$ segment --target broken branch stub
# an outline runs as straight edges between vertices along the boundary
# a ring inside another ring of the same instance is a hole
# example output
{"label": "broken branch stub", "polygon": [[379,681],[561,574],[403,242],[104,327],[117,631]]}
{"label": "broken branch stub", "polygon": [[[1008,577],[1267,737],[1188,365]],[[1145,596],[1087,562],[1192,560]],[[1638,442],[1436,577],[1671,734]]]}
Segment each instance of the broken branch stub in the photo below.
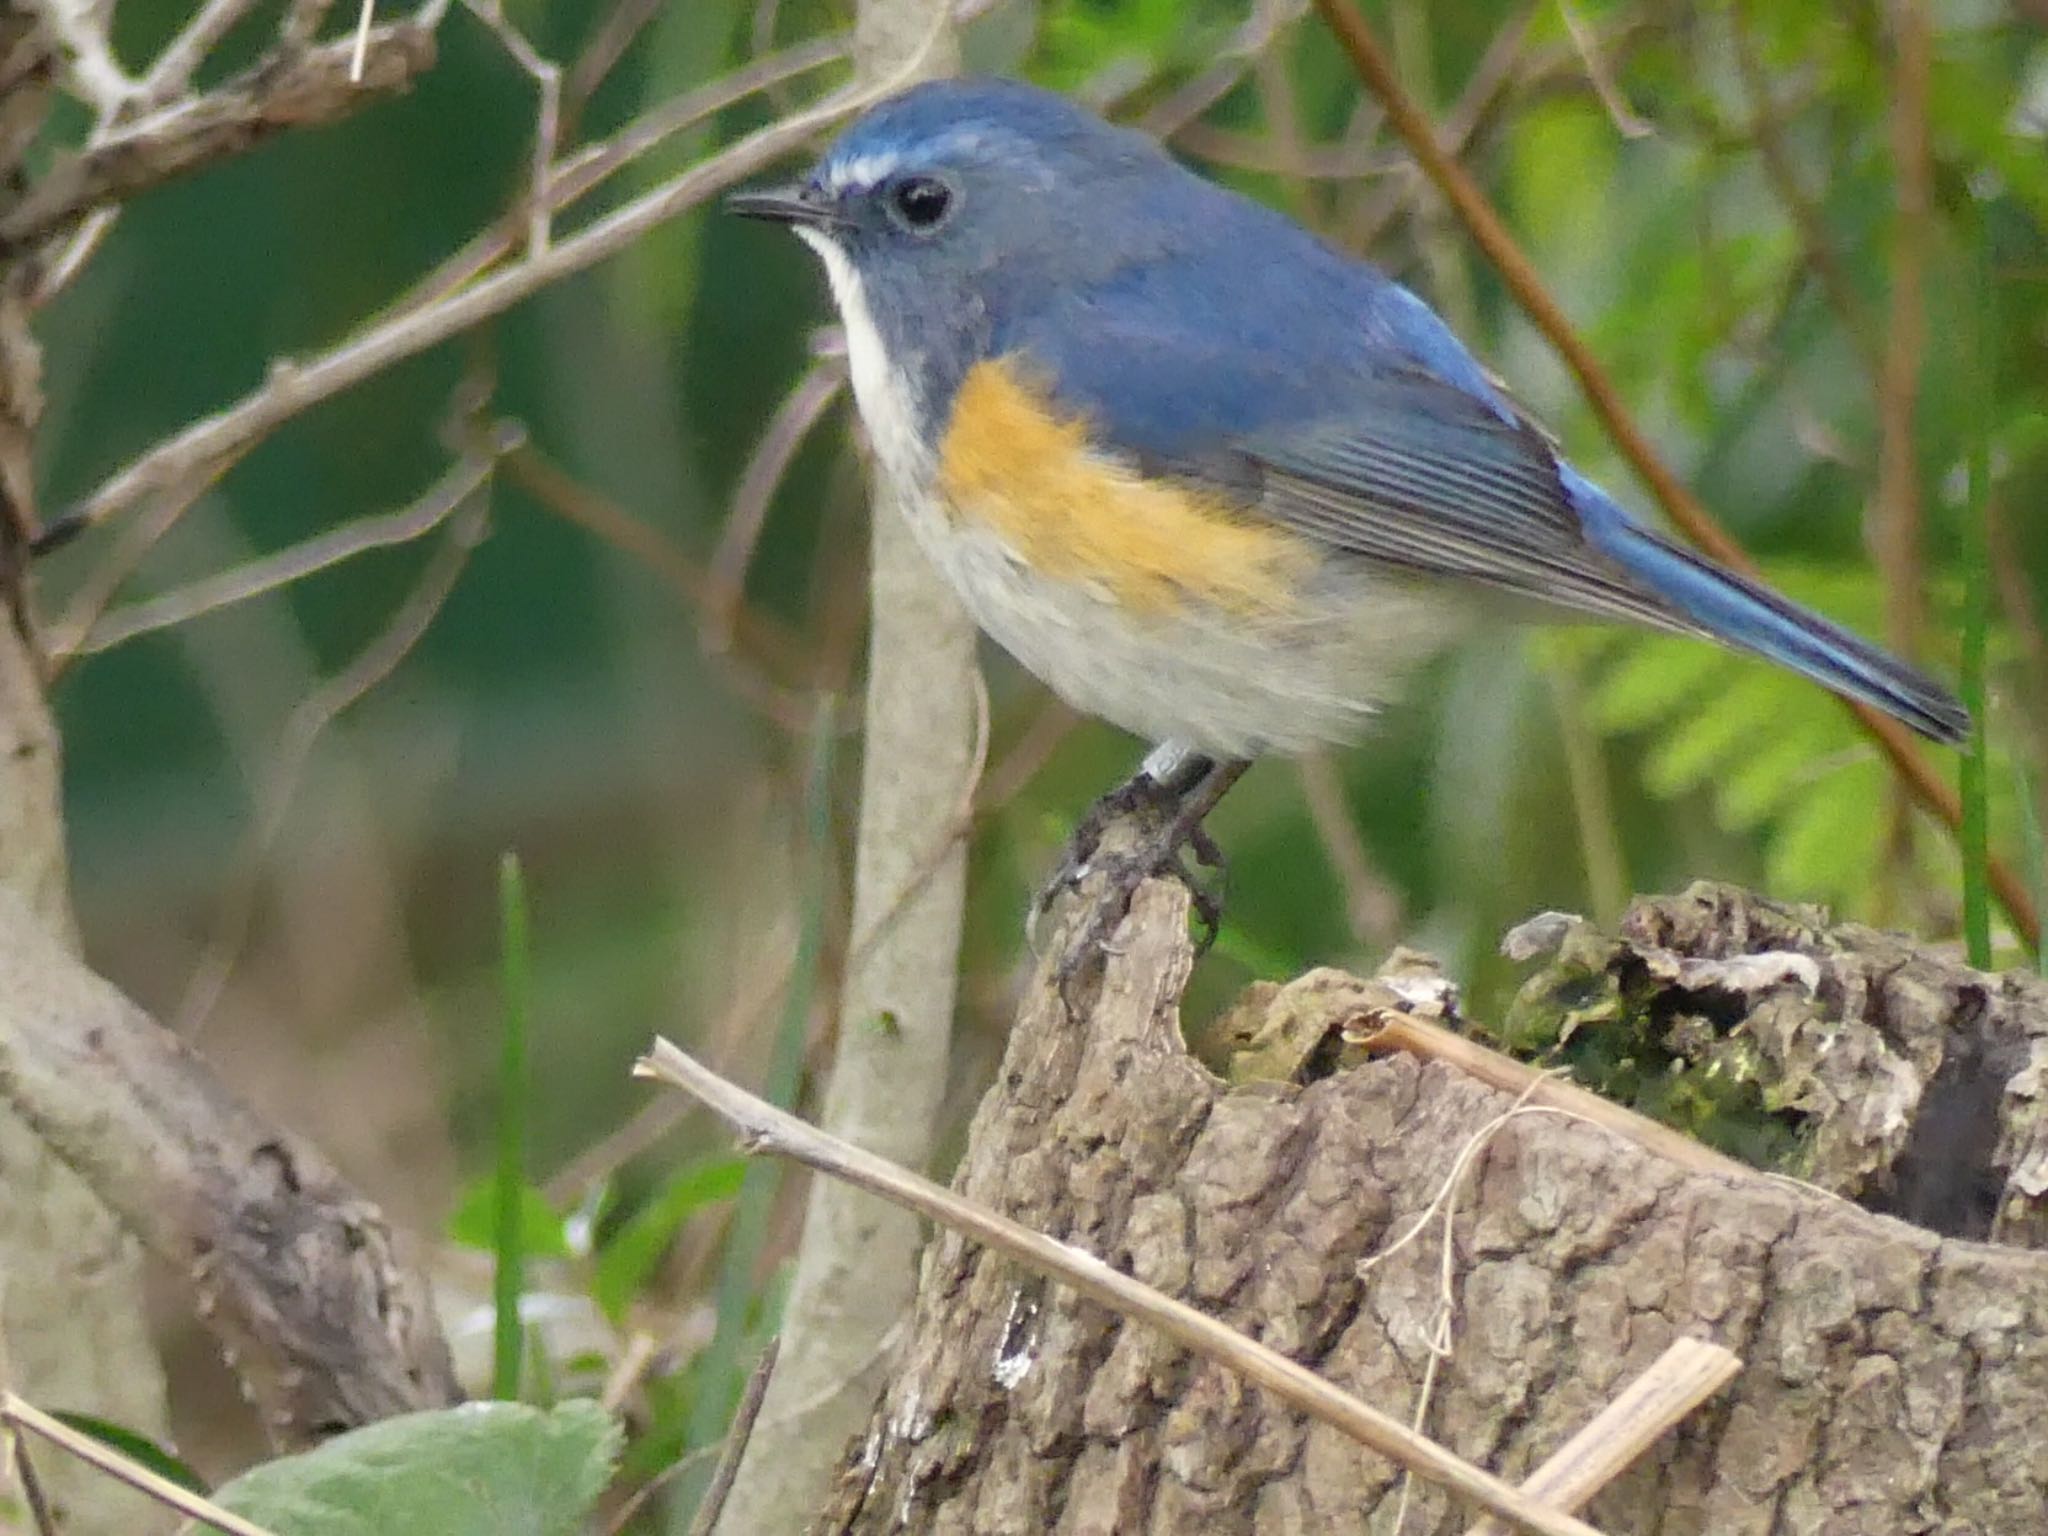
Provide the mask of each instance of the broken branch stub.
{"label": "broken branch stub", "polygon": [[[1950,1239],[1776,1178],[1679,1166],[1627,1137],[1548,1108],[1495,1126],[1455,1192],[1447,1271],[1440,1222],[1373,1264],[1434,1200],[1471,1142],[1516,1100],[1442,1060],[1343,1049],[1358,1007],[1326,982],[1325,1049],[1306,1051],[1290,1080],[1227,1084],[1189,1056],[1179,1032],[1187,902],[1177,887],[1150,885],[1114,941],[1084,1018],[1070,1017],[1048,964],[1033,981],[955,1181],[960,1192],[1223,1319],[1393,1414],[1414,1410],[1447,1277],[1453,1328],[1421,1429],[1457,1454],[1510,1480],[1523,1480],[1679,1336],[1703,1337],[1743,1357],[1740,1375],[1587,1505],[1585,1519],[1605,1533],[1969,1530],[1998,1536],[2048,1527],[2048,1255]],[[865,1433],[845,1449],[835,1496],[813,1530],[831,1532],[1267,1533],[1384,1531],[1399,1497],[1393,1466],[1146,1330],[942,1232],[927,1250],[907,1337]],[[1462,1531],[1470,1518],[1435,1489],[1416,1485],[1403,1534]],[[1284,988],[1268,1005],[1305,1010]]]}

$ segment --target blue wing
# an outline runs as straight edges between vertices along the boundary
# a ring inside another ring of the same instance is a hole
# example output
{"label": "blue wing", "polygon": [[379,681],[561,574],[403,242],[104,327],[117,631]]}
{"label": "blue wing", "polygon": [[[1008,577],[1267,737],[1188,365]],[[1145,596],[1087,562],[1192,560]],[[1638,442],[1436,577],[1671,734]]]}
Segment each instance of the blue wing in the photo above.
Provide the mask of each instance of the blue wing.
{"label": "blue wing", "polygon": [[[1102,292],[1065,296],[1025,324],[998,330],[998,351],[1021,351],[1064,408],[1089,420],[1107,443],[1149,469],[1228,489],[1246,504],[1332,551],[1403,571],[1475,581],[1573,610],[1682,630],[1700,628],[1589,541],[1550,441],[1498,393],[1454,337],[1405,289],[1349,264],[1321,315],[1287,313],[1304,295],[1299,288],[1196,297],[1188,270],[1149,271]],[[1330,322],[1332,313],[1362,317],[1352,327]],[[1195,328],[1174,322],[1180,312],[1202,317]]]}
{"label": "blue wing", "polygon": [[[1146,468],[1218,486],[1332,552],[1388,568],[1478,583],[1572,611],[1698,634],[1744,648],[1894,714],[1930,738],[1954,743],[1968,732],[1968,713],[1939,685],[1839,626],[1643,527],[1556,454],[1550,440],[1513,407],[1440,320],[1407,290],[1312,240],[1296,227],[1232,198],[1227,214],[1210,205],[1211,219],[1258,221],[1256,228],[1220,229],[1188,258],[1125,273],[1108,285],[1058,297],[1029,316],[996,322],[996,351],[1022,353],[1062,404]],[[1287,263],[1288,282],[1272,282],[1242,254],[1259,248]]]}

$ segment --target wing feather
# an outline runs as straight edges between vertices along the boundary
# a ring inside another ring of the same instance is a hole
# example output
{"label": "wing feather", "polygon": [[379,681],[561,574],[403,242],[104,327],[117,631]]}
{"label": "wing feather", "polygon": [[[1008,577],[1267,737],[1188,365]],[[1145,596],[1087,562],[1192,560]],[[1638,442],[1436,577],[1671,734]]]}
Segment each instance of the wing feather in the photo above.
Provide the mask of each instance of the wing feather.
{"label": "wing feather", "polygon": [[1463,391],[1421,375],[1384,375],[1346,394],[1341,411],[1304,424],[1277,426],[1244,441],[1238,451],[1260,471],[1260,507],[1277,521],[1340,551],[1399,569],[1478,581],[1563,607],[1675,629],[1695,627],[1587,541],[1547,438],[1526,421],[1501,414]]}

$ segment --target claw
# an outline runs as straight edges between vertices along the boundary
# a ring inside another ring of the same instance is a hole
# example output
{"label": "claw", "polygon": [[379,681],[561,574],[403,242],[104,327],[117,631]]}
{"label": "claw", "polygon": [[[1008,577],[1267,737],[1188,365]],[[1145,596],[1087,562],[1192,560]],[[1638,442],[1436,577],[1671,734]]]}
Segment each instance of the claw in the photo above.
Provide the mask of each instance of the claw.
{"label": "claw", "polygon": [[1152,821],[1168,821],[1175,801],[1170,789],[1142,770],[1098,799],[1083,815],[1069,839],[1058,867],[1032,900],[1026,926],[1027,941],[1035,955],[1043,952],[1039,942],[1040,929],[1057,900],[1069,892],[1077,892],[1094,866],[1104,834],[1118,820],[1140,816]]}
{"label": "claw", "polygon": [[[1075,984],[1095,966],[1140,884],[1148,878],[1170,875],[1188,888],[1200,929],[1199,952],[1205,952],[1216,940],[1222,915],[1224,858],[1219,847],[1203,828],[1203,819],[1247,767],[1242,762],[1204,763],[1186,784],[1166,784],[1143,772],[1099,800],[1082,819],[1053,878],[1034,901],[1026,930],[1036,953],[1039,930],[1054,901],[1069,890],[1079,890],[1085,877],[1100,876],[1104,882],[1079,930],[1068,936],[1055,978],[1070,1012],[1078,1012]],[[1104,833],[1117,822],[1136,822],[1129,846],[1103,852]],[[1185,853],[1201,868],[1218,872],[1218,878],[1206,880],[1186,866]]]}

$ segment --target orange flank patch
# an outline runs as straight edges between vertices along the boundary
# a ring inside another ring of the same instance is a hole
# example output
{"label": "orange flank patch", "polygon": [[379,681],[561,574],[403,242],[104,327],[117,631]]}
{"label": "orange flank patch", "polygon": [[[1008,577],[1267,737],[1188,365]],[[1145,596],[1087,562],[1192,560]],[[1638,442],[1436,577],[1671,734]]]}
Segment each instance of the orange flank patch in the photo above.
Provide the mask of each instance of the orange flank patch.
{"label": "orange flank patch", "polygon": [[1155,478],[1092,452],[1085,420],[1058,416],[1042,392],[1021,380],[1012,364],[1000,359],[974,365],[958,391],[939,455],[938,487],[957,521],[986,525],[1037,571],[1050,576],[1098,584],[1117,599],[1143,611],[1169,611],[1194,597],[1236,611],[1283,611],[1293,606],[1293,577],[1307,565],[1312,553],[1301,540],[1279,529],[1254,523],[1227,497]]}

